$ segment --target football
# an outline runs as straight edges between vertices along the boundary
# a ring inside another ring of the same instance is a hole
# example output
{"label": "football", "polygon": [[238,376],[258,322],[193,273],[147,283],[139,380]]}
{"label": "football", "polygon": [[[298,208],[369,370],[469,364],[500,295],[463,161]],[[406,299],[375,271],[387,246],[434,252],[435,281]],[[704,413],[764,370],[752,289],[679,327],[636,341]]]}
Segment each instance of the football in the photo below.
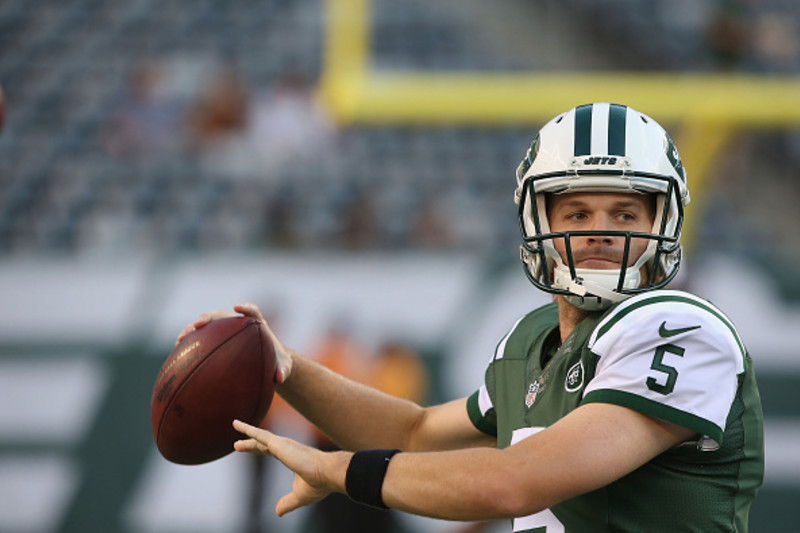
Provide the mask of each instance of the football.
{"label": "football", "polygon": [[243,436],[232,428],[232,420],[237,419],[259,426],[267,413],[273,399],[276,362],[274,347],[267,333],[256,319],[238,316],[215,320],[189,334],[171,352],[158,373],[151,396],[151,426],[156,445],[163,457],[174,463],[190,465],[206,463],[220,458],[233,451],[233,443]]}

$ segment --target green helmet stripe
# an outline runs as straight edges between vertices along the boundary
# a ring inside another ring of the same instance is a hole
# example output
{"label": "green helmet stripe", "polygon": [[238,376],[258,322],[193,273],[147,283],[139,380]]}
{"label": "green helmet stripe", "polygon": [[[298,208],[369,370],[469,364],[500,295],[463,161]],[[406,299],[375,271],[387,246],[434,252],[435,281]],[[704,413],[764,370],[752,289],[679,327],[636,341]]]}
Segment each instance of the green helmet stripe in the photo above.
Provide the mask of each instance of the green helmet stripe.
{"label": "green helmet stripe", "polygon": [[666,134],[667,141],[668,141],[667,145],[666,154],[670,162],[684,183],[686,182],[686,178],[684,169],[680,157],[676,148],[670,136]]}
{"label": "green helmet stripe", "polygon": [[608,155],[624,156],[626,143],[626,123],[627,107],[622,105],[612,104],[609,107],[608,136]]}
{"label": "green helmet stripe", "polygon": [[593,104],[587,104],[576,108],[575,112],[574,139],[574,155],[577,156],[590,154],[591,146],[592,114]]}

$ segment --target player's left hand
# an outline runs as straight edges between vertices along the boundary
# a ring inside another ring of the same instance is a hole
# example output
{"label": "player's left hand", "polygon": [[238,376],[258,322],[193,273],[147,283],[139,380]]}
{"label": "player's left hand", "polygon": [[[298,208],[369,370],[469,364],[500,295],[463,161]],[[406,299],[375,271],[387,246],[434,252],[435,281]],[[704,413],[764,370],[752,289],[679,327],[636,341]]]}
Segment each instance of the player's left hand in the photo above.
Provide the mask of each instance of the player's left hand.
{"label": "player's left hand", "polygon": [[350,456],[349,452],[323,452],[288,438],[278,436],[266,430],[235,420],[233,424],[233,428],[251,438],[235,442],[234,449],[240,452],[247,452],[273,456],[294,472],[294,480],[291,493],[284,495],[276,504],[276,513],[280,516],[304,506],[313,504],[321,500],[333,491],[344,491],[344,481]]}

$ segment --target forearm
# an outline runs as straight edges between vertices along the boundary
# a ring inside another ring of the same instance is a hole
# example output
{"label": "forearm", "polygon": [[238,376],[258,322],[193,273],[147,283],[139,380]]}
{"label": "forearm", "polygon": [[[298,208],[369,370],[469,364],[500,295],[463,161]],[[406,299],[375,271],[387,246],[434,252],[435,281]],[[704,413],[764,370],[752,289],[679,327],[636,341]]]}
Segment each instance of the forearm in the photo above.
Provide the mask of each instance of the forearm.
{"label": "forearm", "polygon": [[[600,488],[628,474],[655,457],[691,436],[692,430],[664,422],[623,407],[610,404],[591,403],[580,407],[554,424],[504,449],[481,447],[449,451],[396,454],[386,463],[392,451],[375,450],[358,454],[345,451],[326,453],[258,428],[237,421],[234,427],[251,439],[236,442],[237,451],[271,454],[296,473],[293,492],[280,499],[277,508],[279,515],[313,503],[333,491],[346,493],[349,486],[359,501],[384,503],[388,507],[419,515],[443,519],[476,521],[529,515],[581,494]],[[438,410],[434,422],[447,412]]]}
{"label": "forearm", "polygon": [[[475,448],[466,450],[418,453],[402,453],[394,456],[389,465],[380,493],[382,502],[390,508],[432,518],[463,521],[477,521],[509,518],[530,514],[543,509],[555,502],[544,488],[548,484],[542,483],[537,490],[520,493],[514,474],[509,475],[507,452],[496,449]],[[323,469],[328,486],[335,491],[346,493],[346,479],[351,475],[348,470],[352,468],[353,455],[346,451],[346,455],[326,455]]]}
{"label": "forearm", "polygon": [[443,452],[398,453],[388,463],[384,460],[392,455],[390,451],[376,450],[355,453],[347,451],[324,452],[236,420],[234,427],[249,438],[235,442],[236,451],[272,455],[295,473],[292,491],[279,500],[275,510],[279,516],[316,502],[331,492],[346,493],[360,502],[386,506],[423,516],[454,520],[480,520],[518,516],[539,510],[554,502],[553,497],[562,492],[555,488],[563,470],[543,462],[544,470],[559,471],[559,476],[530,476],[530,463],[523,459],[531,454],[516,454],[512,451],[481,447]]}
{"label": "forearm", "polygon": [[292,370],[288,379],[277,387],[278,393],[303,416],[320,429],[338,445],[344,449],[381,448],[392,448],[409,449],[409,438],[424,416],[424,409],[415,403],[388,395],[377,390],[346,378],[315,362],[292,352]]}
{"label": "forearm", "polygon": [[395,457],[390,465],[383,487],[382,496],[387,506],[399,510],[438,519],[472,521],[508,518],[522,514],[524,510],[519,507],[521,500],[509,499],[508,480],[498,482],[497,472],[503,472],[492,466],[502,460],[503,451],[487,448],[417,454],[401,454]]}

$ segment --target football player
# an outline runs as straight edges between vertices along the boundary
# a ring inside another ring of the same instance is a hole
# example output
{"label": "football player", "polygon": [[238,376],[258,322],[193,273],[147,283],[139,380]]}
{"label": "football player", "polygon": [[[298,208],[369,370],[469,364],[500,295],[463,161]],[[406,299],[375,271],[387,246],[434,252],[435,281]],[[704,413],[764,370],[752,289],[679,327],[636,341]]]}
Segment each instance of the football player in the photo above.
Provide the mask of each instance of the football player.
{"label": "football player", "polygon": [[[295,472],[293,491],[279,500],[276,511],[280,515],[317,501],[336,490],[362,503],[437,518],[466,521],[511,518],[514,532],[649,531],[745,532],[748,528],[748,511],[763,478],[763,419],[750,356],[730,320],[711,303],[689,293],[665,288],[677,273],[681,258],[680,238],[684,207],[689,201],[686,177],[678,152],[666,131],[651,118],[624,105],[597,103],[575,107],[547,123],[539,132],[517,170],[516,200],[522,237],[521,257],[526,275],[535,286],[554,295],[554,301],[520,318],[499,342],[486,371],[484,385],[469,397],[426,408],[350,382],[275,342],[279,358],[278,393],[347,451],[325,453],[238,421],[233,425],[247,437],[234,445],[237,451],[271,454]],[[181,336],[228,312],[204,313]],[[257,307],[242,303],[235,311],[261,319]]]}

